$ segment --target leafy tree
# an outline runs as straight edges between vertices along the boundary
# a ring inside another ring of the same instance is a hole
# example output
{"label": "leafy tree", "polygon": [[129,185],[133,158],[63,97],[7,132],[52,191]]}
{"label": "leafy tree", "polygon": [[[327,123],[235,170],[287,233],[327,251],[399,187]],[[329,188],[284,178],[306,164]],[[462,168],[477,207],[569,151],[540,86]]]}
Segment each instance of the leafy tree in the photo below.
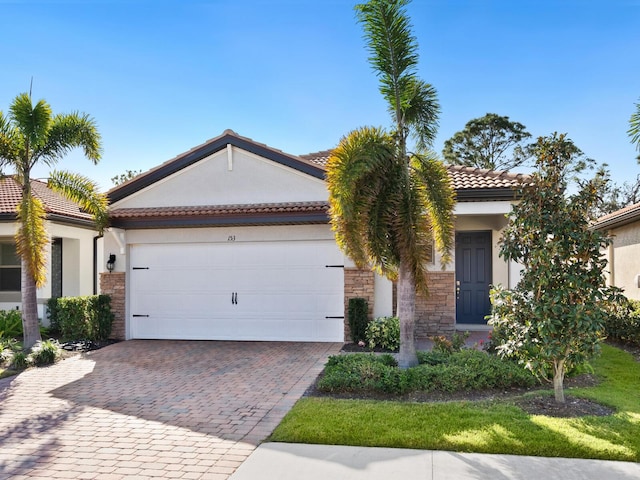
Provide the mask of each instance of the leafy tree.
{"label": "leafy tree", "polygon": [[111,178],[112,183],[116,186],[134,178],[142,172],[142,170],[130,170],[128,169],[123,173],[115,176]]}
{"label": "leafy tree", "polygon": [[[635,104],[636,110],[630,118],[629,123],[629,127],[628,134],[631,138],[631,142],[635,144],[638,151],[640,151],[640,102]],[[637,156],[638,162],[640,162],[640,155]]]}
{"label": "leafy tree", "polygon": [[[452,211],[454,204],[454,195],[446,169],[426,148],[435,138],[439,108],[435,88],[416,77],[418,55],[416,42],[411,33],[410,21],[405,11],[408,0],[371,0],[355,7],[358,21],[362,24],[370,55],[369,59],[380,81],[380,91],[387,102],[394,124],[391,132],[380,128],[365,127],[355,130],[343,137],[329,159],[327,168],[331,221],[339,245],[359,267],[371,265],[379,272],[398,282],[398,315],[400,319],[400,343],[399,366],[407,367],[418,364],[414,341],[416,287],[427,291],[426,266],[434,238],[446,264],[449,260],[453,239]],[[413,135],[420,150],[416,153],[408,153],[407,143],[409,135]]]}
{"label": "leafy tree", "polygon": [[464,129],[456,134],[444,143],[443,156],[446,162],[457,165],[463,165],[493,170],[510,170],[526,163],[530,156],[527,148],[523,146],[523,142],[531,137],[525,126],[520,123],[510,121],[508,116],[502,116],[492,113],[487,113],[484,117],[473,119],[466,124]]}
{"label": "leafy tree", "polygon": [[520,281],[513,290],[496,287],[491,294],[493,308],[490,322],[505,339],[497,351],[502,355],[516,358],[535,373],[545,378],[552,373],[556,401],[564,402],[563,378],[567,369],[588,359],[599,351],[599,343],[603,338],[603,323],[606,316],[604,305],[617,298],[618,290],[612,287],[606,287],[603,273],[607,263],[600,251],[611,242],[603,232],[590,229],[589,211],[602,192],[604,171],[600,170],[592,179],[578,182],[576,193],[568,195],[567,188],[572,166],[582,164],[580,151],[565,135],[555,135],[539,139],[535,147],[537,172],[533,174],[531,185],[523,187],[521,203],[513,206],[509,215],[510,222],[503,235],[500,256],[520,263],[524,268]]}
{"label": "leafy tree", "polygon": [[[44,284],[46,277],[46,265],[45,248],[49,241],[46,229],[46,213],[43,202],[33,194],[31,187],[31,170],[37,164],[44,164],[51,167],[75,147],[82,147],[86,157],[96,163],[100,157],[100,137],[94,121],[86,114],[75,113],[53,115],[49,105],[43,99],[33,105],[30,94],[24,93],[14,98],[7,115],[0,111],[0,166],[13,169],[15,179],[22,187],[22,199],[17,210],[19,227],[15,237],[17,251],[21,259],[22,278],[21,283],[24,348],[28,350],[41,339],[38,323],[36,289]],[[62,171],[53,171],[48,182],[49,187],[76,202],[86,211],[93,214],[99,229],[107,224],[107,201],[105,196],[97,191],[97,186],[86,177]]]}

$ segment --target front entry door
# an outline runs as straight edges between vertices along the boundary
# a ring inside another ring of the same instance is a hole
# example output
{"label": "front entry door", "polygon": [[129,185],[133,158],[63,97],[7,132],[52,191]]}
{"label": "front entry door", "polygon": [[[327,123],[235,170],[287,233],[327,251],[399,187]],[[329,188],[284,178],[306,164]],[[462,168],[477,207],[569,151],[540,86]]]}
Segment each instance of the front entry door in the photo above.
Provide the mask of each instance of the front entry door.
{"label": "front entry door", "polygon": [[461,324],[486,324],[485,316],[490,313],[489,290],[492,278],[491,231],[483,231],[479,232],[456,232],[455,260],[456,266],[456,323]]}

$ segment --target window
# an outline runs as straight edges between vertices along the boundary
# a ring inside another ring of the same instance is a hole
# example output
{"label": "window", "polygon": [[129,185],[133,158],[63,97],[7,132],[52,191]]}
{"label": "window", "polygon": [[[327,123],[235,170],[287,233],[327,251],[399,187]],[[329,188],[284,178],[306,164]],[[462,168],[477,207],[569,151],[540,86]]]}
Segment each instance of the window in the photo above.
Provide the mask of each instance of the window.
{"label": "window", "polygon": [[21,290],[21,273],[20,260],[16,253],[15,245],[11,243],[0,243],[0,292],[16,292]]}

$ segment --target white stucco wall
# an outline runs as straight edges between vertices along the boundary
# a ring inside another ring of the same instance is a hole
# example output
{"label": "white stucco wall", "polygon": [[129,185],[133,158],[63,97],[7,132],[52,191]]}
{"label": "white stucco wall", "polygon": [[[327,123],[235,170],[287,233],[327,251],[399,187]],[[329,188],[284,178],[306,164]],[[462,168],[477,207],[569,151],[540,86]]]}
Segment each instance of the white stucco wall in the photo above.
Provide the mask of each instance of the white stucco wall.
{"label": "white stucco wall", "polygon": [[613,246],[608,250],[607,255],[613,259],[609,258],[609,283],[623,289],[626,296],[631,299],[640,300],[640,288],[637,287],[635,280],[636,276],[640,274],[640,221],[614,229],[610,233],[614,236]]}
{"label": "white stucco wall", "polygon": [[[94,272],[93,261],[94,257],[93,250],[93,239],[98,233],[91,229],[75,227],[51,222],[46,222],[46,228],[50,238],[62,238],[62,256],[63,260],[62,277],[63,296],[70,296],[89,295],[93,294],[93,276]],[[46,326],[47,322],[45,307],[45,303],[51,296],[51,243],[46,246],[46,260],[47,277],[44,285],[37,290],[38,308],[39,316]],[[19,292],[5,292],[0,294],[0,309],[10,309],[21,308],[21,296]],[[17,227],[16,223],[0,223],[0,239],[14,243],[14,237]]]}
{"label": "white stucco wall", "polygon": [[237,148],[232,147],[231,169],[227,150],[223,150],[120,201],[113,204],[111,208],[127,208],[181,206],[241,204],[316,201],[327,201],[328,193],[325,182],[293,169]]}

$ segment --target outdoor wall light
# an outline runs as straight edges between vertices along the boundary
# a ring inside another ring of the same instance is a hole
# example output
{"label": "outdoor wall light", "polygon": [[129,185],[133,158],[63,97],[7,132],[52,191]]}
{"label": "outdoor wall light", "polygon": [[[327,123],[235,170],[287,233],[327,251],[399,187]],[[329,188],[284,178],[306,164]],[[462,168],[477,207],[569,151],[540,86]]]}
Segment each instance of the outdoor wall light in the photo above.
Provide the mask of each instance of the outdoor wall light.
{"label": "outdoor wall light", "polygon": [[109,258],[106,264],[106,267],[109,272],[112,272],[114,268],[116,260],[116,255],[114,254],[109,254]]}

